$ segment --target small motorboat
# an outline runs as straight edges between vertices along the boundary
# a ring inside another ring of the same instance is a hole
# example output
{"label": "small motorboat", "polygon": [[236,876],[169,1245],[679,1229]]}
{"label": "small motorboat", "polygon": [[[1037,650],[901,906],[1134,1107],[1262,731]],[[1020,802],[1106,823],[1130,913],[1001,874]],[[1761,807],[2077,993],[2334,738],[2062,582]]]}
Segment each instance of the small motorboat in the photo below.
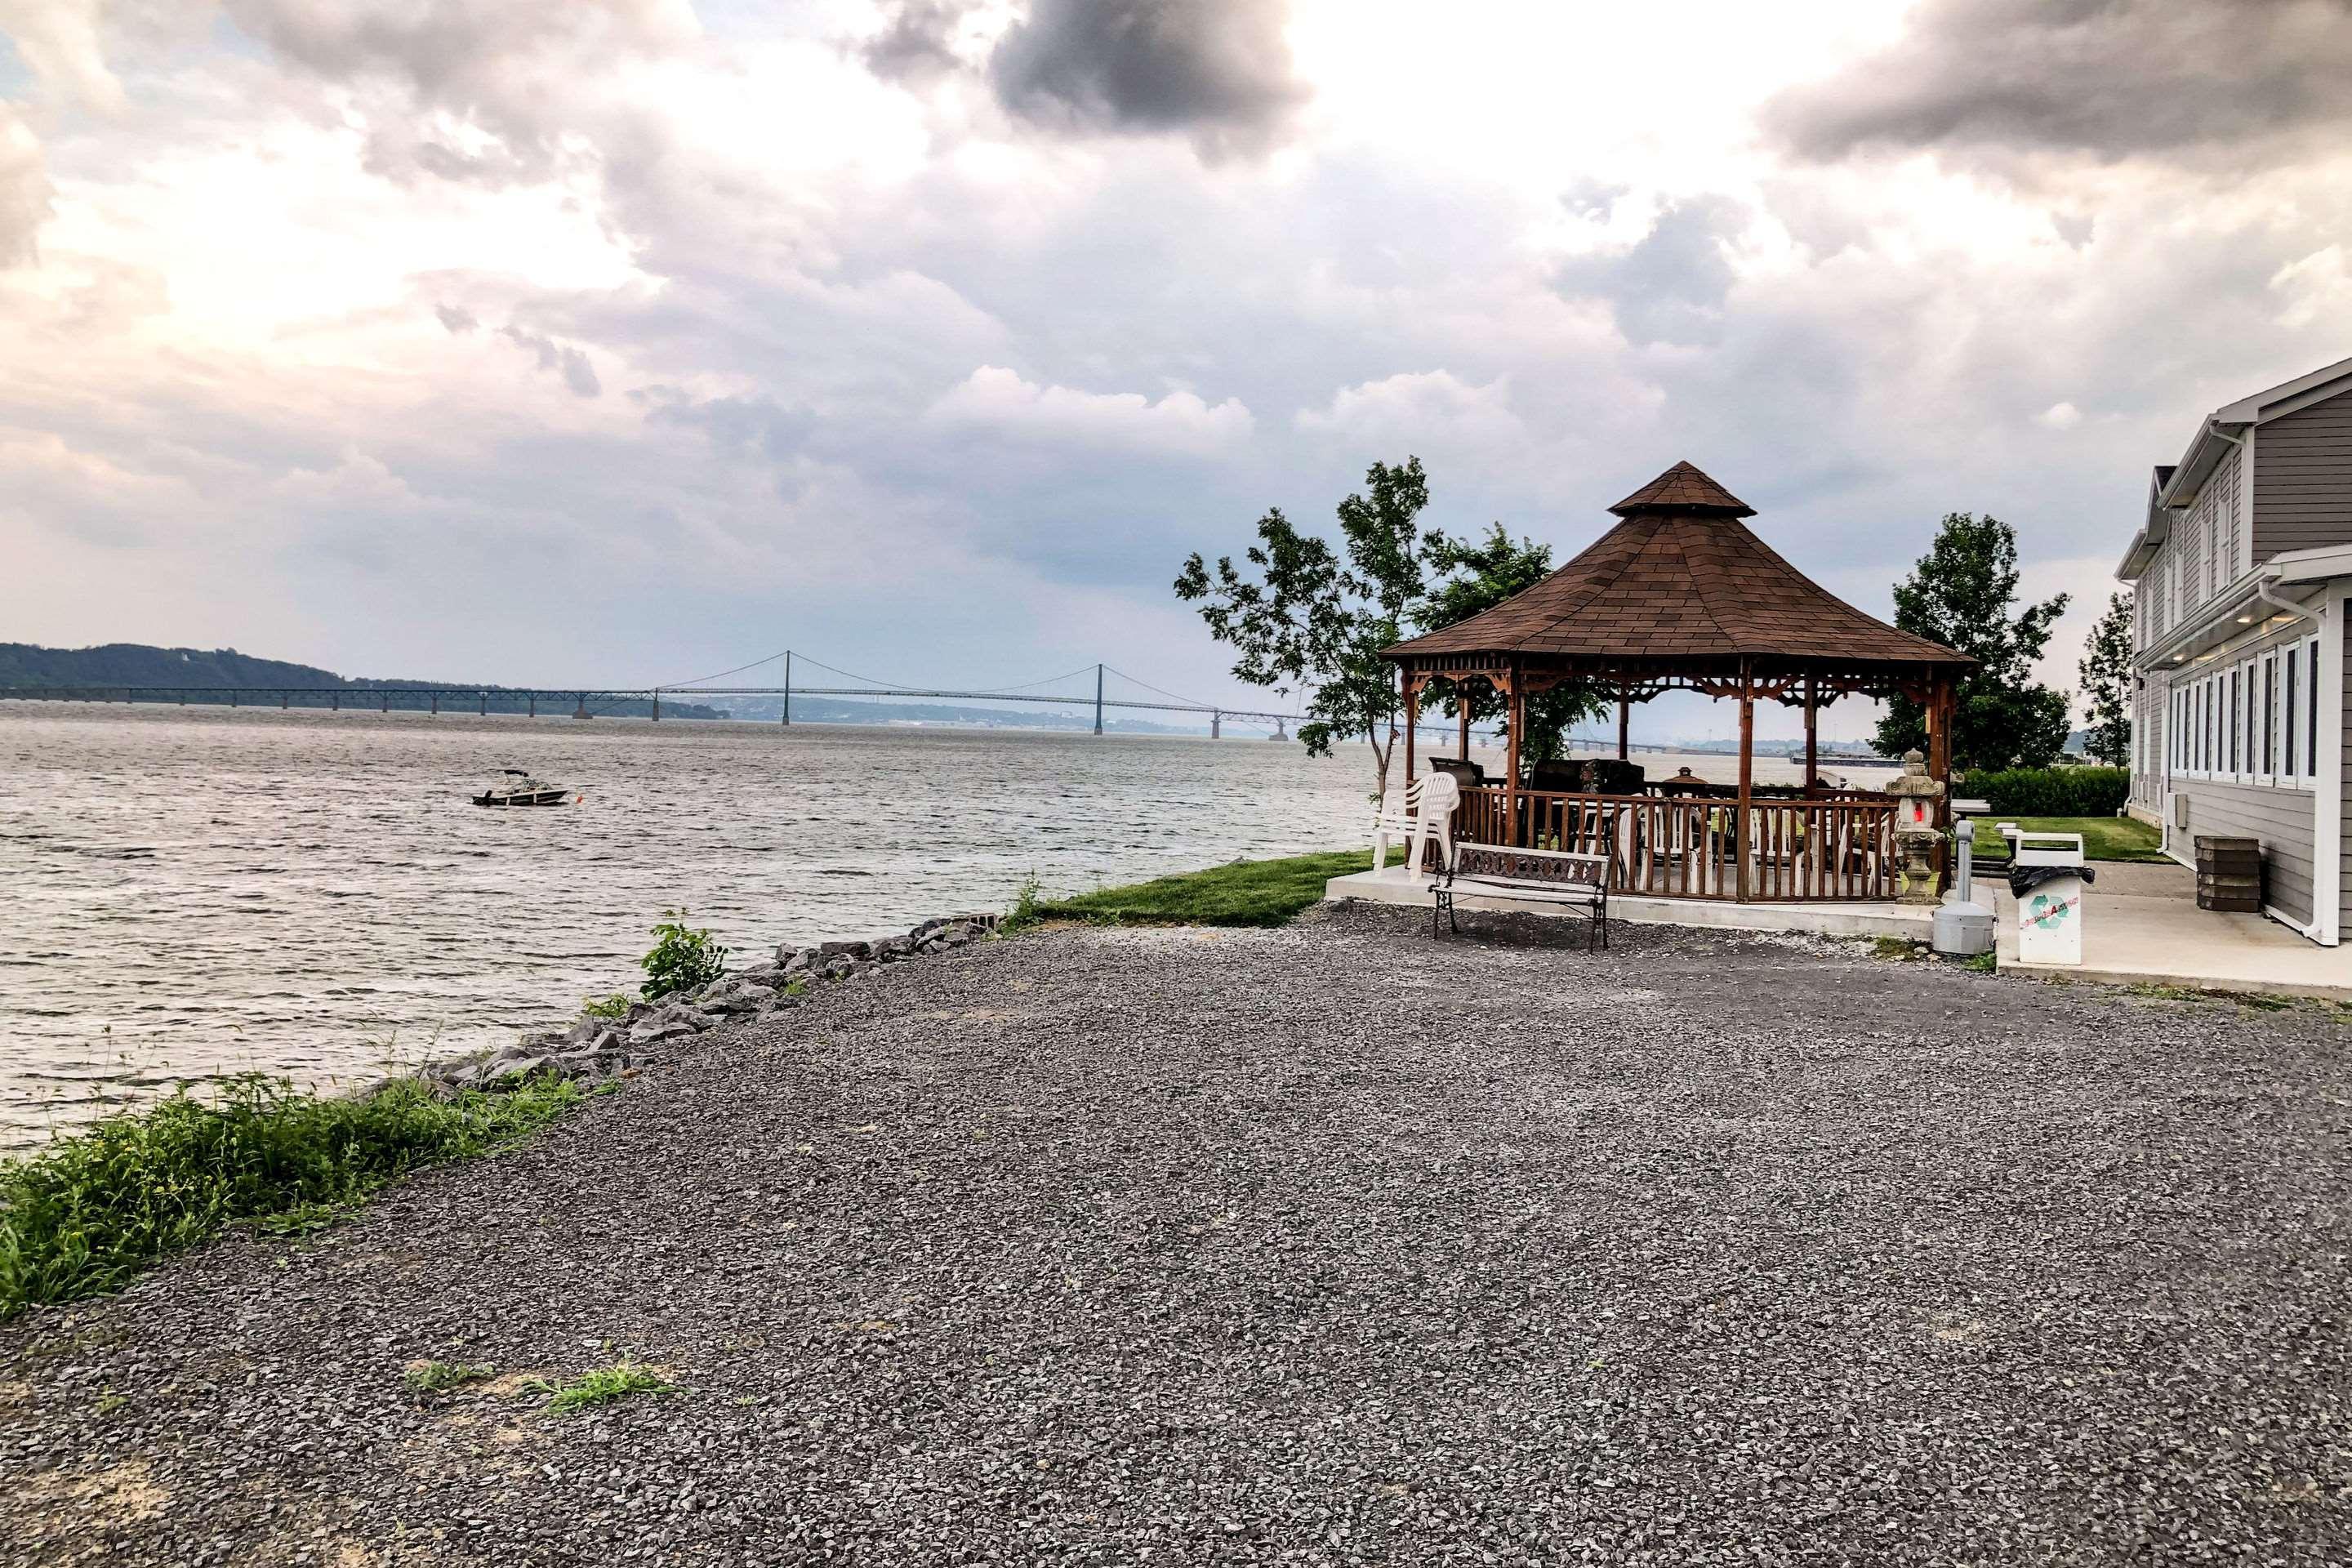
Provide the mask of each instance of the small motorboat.
{"label": "small motorboat", "polygon": [[549,806],[567,804],[572,796],[568,787],[531,778],[522,769],[502,769],[505,781],[473,797],[471,802],[479,806]]}

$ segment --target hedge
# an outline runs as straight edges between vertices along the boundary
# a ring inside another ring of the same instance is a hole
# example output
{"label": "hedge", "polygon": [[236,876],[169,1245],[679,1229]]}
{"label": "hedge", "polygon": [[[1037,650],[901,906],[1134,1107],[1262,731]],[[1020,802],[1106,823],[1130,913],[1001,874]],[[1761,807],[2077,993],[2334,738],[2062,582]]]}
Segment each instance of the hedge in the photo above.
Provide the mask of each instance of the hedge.
{"label": "hedge", "polygon": [[2121,811],[2128,795],[2129,770],[2112,767],[2074,766],[1971,771],[1957,777],[1954,787],[1956,796],[1985,799],[1995,816],[2114,816]]}

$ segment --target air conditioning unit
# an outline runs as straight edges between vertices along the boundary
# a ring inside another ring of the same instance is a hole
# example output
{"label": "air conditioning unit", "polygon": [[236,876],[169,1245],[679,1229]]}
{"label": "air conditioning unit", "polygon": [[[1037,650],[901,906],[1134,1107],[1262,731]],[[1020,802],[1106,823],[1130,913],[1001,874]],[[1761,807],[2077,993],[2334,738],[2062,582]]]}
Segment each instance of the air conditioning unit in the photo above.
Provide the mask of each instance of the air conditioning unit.
{"label": "air conditioning unit", "polygon": [[2175,793],[2172,797],[2173,814],[2173,826],[2183,830],[2189,826],[2190,798],[2186,793]]}

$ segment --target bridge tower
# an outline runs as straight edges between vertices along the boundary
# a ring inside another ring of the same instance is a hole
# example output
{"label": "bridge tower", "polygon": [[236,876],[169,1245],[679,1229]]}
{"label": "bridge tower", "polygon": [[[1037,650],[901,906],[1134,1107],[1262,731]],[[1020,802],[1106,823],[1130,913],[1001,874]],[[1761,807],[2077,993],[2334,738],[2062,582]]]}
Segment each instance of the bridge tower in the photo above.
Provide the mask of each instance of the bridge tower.
{"label": "bridge tower", "polygon": [[1103,684],[1104,666],[1098,662],[1097,688],[1095,700],[1093,733],[1098,736],[1103,733]]}
{"label": "bridge tower", "polygon": [[1275,728],[1268,739],[1274,742],[1286,742],[1289,738],[1286,733],[1286,721],[1278,717]]}
{"label": "bridge tower", "polygon": [[1212,730],[1212,740],[1221,739],[1222,712],[1213,712]]}

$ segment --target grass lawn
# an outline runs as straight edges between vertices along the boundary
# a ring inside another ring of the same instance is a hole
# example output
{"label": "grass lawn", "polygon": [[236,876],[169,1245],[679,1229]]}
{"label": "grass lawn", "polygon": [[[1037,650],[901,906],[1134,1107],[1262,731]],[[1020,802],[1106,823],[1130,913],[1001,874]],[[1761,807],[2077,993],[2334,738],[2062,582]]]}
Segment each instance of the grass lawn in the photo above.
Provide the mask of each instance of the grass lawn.
{"label": "grass lawn", "polygon": [[[1096,923],[1166,923],[1261,927],[1280,925],[1320,900],[1329,878],[1369,868],[1371,856],[1368,848],[1247,861],[1161,878],[1147,882],[1066,897],[1025,896],[1006,922],[1013,930],[1042,921],[1070,921]],[[1391,849],[1391,864],[1402,863],[1403,849]]]}
{"label": "grass lawn", "polygon": [[[2086,858],[2093,861],[2160,862],[2167,858],[2159,852],[2160,832],[2155,827],[2128,817],[2024,817],[2009,819],[2028,831],[2079,833],[2084,836]],[[1978,818],[1974,824],[1976,851],[2001,853],[2003,846],[1992,820]]]}

